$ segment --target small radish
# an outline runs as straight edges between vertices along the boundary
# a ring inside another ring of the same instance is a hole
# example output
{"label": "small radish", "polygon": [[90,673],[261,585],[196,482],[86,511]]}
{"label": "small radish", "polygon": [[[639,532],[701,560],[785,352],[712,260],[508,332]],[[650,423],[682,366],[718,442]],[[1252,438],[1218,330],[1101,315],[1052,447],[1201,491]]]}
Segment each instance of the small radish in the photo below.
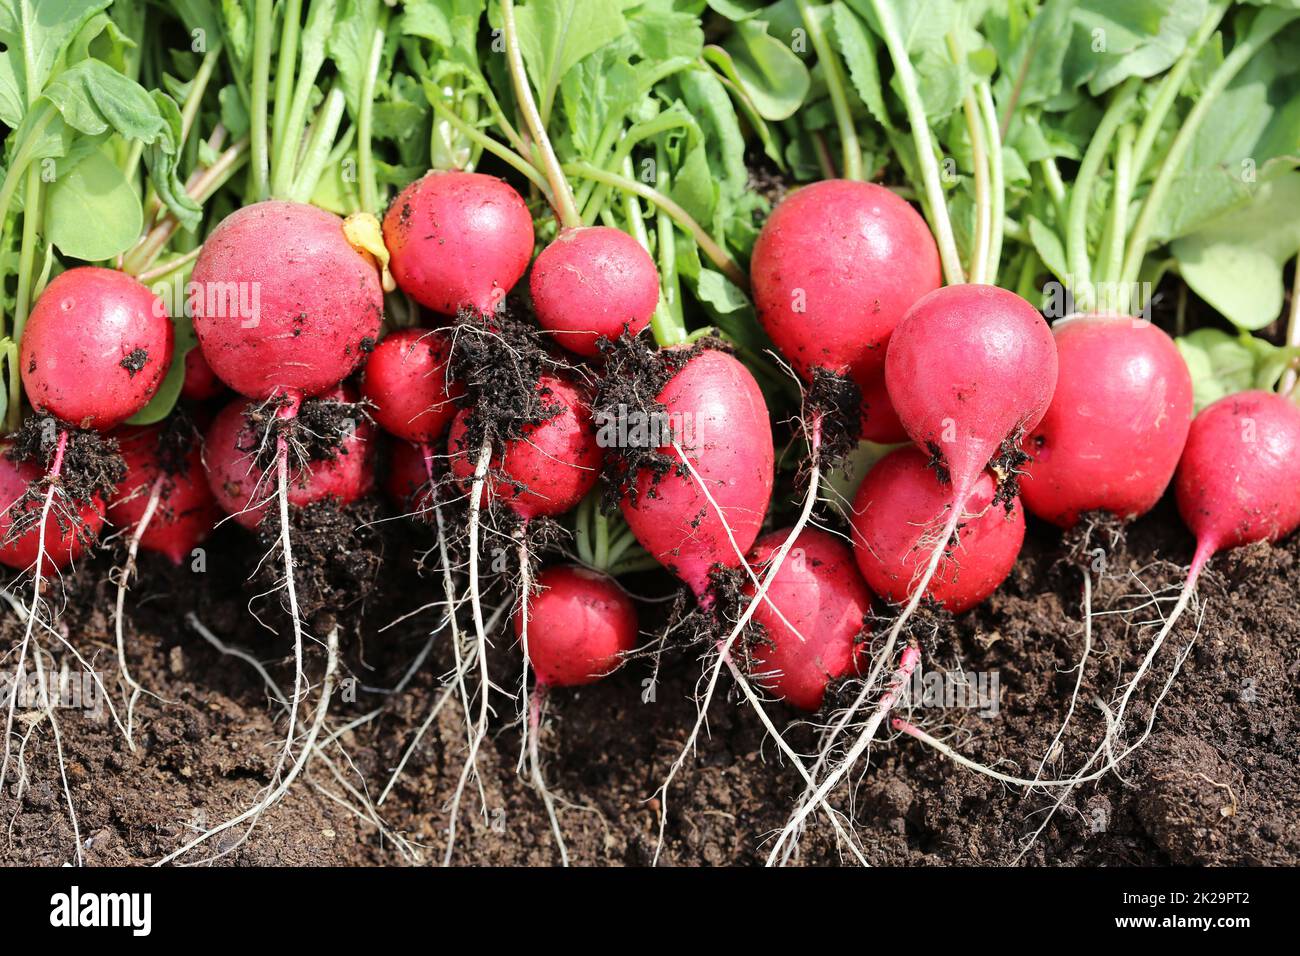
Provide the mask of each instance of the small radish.
{"label": "small radish", "polygon": [[1155,506],[1174,475],[1193,416],[1192,381],[1185,362],[1171,338],[1145,320],[1108,315],[1093,315],[1060,321],[1053,328],[1060,368],[1054,397],[1041,422],[1022,444],[1031,458],[1020,491],[1030,512],[1063,527],[1072,527],[1083,512],[1104,511],[1125,519],[1143,514]]}
{"label": "small radish", "polygon": [[[636,648],[638,621],[635,605],[607,575],[576,566],[555,566],[543,570],[536,579],[540,592],[528,600],[529,635],[528,658],[536,675],[538,688],[579,686],[595,682],[618,668],[624,654]],[[523,638],[523,612],[521,608],[513,622],[516,638]]]}
{"label": "small radish", "polygon": [[[871,589],[893,603],[905,603],[910,596],[910,588],[930,556],[934,544],[928,538],[952,503],[951,489],[941,484],[923,453],[911,446],[897,449],[880,460],[866,476],[853,503],[852,536],[857,564]],[[1025,532],[1023,511],[1017,499],[1009,510],[994,502],[996,487],[991,474],[981,473],[973,491],[962,505],[963,519],[957,530],[958,543],[943,557],[924,595],[956,615],[982,602],[1006,579],[1021,549]]]}
{"label": "small radish", "polygon": [[136,531],[139,547],[165,555],[177,566],[210,533],[220,514],[205,476],[200,450],[196,442],[178,461],[164,465],[158,446],[163,437],[161,428],[152,426],[143,428],[124,428],[115,433],[128,472],[109,503],[108,518],[117,526]]}
{"label": "small radish", "polygon": [[[871,595],[855,567],[851,550],[832,535],[809,527],[798,535],[787,558],[768,586],[765,597],[753,615],[753,621],[762,626],[765,638],[755,641],[751,653],[755,682],[771,690],[793,706],[810,712],[820,709],[828,682],[856,673],[865,646],[858,643],[869,631],[864,619],[870,611]],[[761,537],[751,554],[751,562],[761,574],[761,565],[770,562],[791,531],[787,529]],[[752,600],[755,590],[751,582],[743,593]]]}
{"label": "small radish", "polygon": [[908,441],[908,436],[890,399],[885,383],[884,375],[882,371],[858,382],[862,397],[863,410],[859,437],[878,444],[891,445]]}
{"label": "small radish", "polygon": [[[259,442],[257,431],[245,416],[257,406],[243,399],[236,399],[219,413],[207,432],[203,456],[209,484],[218,503],[237,523],[251,530],[260,524],[275,493],[275,472],[257,465]],[[288,484],[288,503],[299,507],[332,498],[342,507],[369,493],[373,486],[373,427],[362,419],[341,445],[332,459],[311,461],[302,472],[289,475]],[[326,398],[345,401],[349,398],[340,388]]]}
{"label": "small radish", "polygon": [[565,229],[537,258],[531,270],[530,289],[538,325],[553,333],[554,340],[566,349],[588,358],[599,356],[598,338],[613,341],[625,332],[635,337],[649,323],[659,300],[659,276],[654,261],[636,239],[616,228],[597,226]]}
{"label": "small radish", "polygon": [[196,347],[186,353],[184,378],[181,390],[181,397],[192,402],[204,401],[218,397],[225,391],[225,385],[217,377],[204,357],[202,349]]}
{"label": "small radish", "polygon": [[525,272],[534,248],[533,219],[521,195],[501,179],[479,173],[433,171],[407,186],[392,202],[383,220],[383,239],[391,255],[390,268],[399,287],[425,307],[452,317],[469,308],[482,315],[494,313]]}
{"label": "small radish", "polygon": [[[597,443],[589,405],[575,386],[554,376],[542,376],[537,387],[550,415],[540,423],[523,426],[522,437],[505,442],[504,452],[493,456],[488,466],[493,474],[485,483],[489,493],[526,522],[536,517],[561,515],[574,507],[595,486],[604,454]],[[471,446],[468,438],[470,409],[459,411],[451,426],[448,443],[451,472],[466,493],[470,492],[476,468],[477,448]]]}
{"label": "small radish", "polygon": [[269,200],[241,208],[224,219],[205,241],[192,273],[194,325],[206,361],[219,378],[241,395],[260,400],[282,393],[311,397],[329,390],[354,371],[378,335],[383,309],[383,293],[375,261],[349,244],[340,217],[306,204]]}
{"label": "small radish", "polygon": [[456,413],[454,400],[463,394],[463,389],[451,383],[448,364],[450,348],[443,333],[427,329],[405,328],[394,331],[381,341],[367,360],[361,388],[362,396],[373,404],[371,413],[376,423],[389,433],[408,442],[428,444],[440,438]]}
{"label": "small radish", "polygon": [[[880,185],[847,180],[828,180],[800,188],[786,197],[770,215],[756,242],[751,263],[753,293],[758,316],[771,339],[806,381],[812,382],[816,368],[852,377],[861,387],[882,371],[890,334],[917,300],[941,286],[940,261],[937,246],[923,218],[904,200]],[[862,416],[869,423],[874,415],[869,403]]]}
{"label": "small radish", "polygon": [[[11,446],[7,443],[0,443],[0,524],[0,563],[20,571],[35,567],[40,548],[42,499],[28,493],[33,485],[48,479],[45,470],[30,461],[15,462],[10,458]],[[46,508],[44,523],[44,558],[38,573],[43,576],[65,567],[78,558],[103,527],[106,507],[103,500],[97,493],[90,502],[78,503],[74,514],[61,505],[57,514]]]}
{"label": "small radish", "polygon": [[65,271],[52,280],[33,308],[21,339],[21,379],[33,407],[75,427],[108,430],[142,409],[153,396],[171,364],[174,330],[162,300],[133,277],[109,268],[81,267]]}
{"label": "small radish", "polygon": [[391,441],[387,465],[382,483],[384,491],[392,502],[404,511],[421,512],[432,505],[430,493],[430,463],[424,447],[401,441]]}
{"label": "small radish", "polygon": [[697,598],[705,598],[714,566],[737,567],[757,537],[770,501],[774,477],[774,450],[767,408],[761,391],[750,372],[734,357],[715,349],[705,349],[690,357],[663,387],[654,401],[689,434],[673,436],[690,464],[688,468],[671,444],[657,448],[664,469],[641,468],[625,490],[621,508],[628,526],[645,549],[692,589]]}

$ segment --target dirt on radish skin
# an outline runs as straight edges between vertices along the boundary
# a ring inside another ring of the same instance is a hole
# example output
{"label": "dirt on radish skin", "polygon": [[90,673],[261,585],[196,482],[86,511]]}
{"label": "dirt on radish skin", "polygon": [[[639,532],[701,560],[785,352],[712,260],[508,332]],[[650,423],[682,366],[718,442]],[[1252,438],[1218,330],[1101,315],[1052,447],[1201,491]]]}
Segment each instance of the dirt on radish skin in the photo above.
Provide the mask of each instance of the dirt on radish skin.
{"label": "dirt on radish skin", "polygon": [[132,276],[110,269],[89,266],[70,269],[55,277],[36,302],[22,335],[20,364],[24,389],[35,410],[46,412],[75,427],[107,430],[121,423],[144,407],[154,395],[171,365],[174,333],[164,302]]}
{"label": "dirt on radish skin", "polygon": [[186,353],[184,379],[181,390],[181,397],[189,401],[198,402],[216,398],[226,391],[226,387],[213,371],[205,359],[201,348],[195,347]]}
{"label": "dirt on radish skin", "polygon": [[371,414],[376,424],[389,433],[408,442],[427,443],[440,439],[456,412],[455,400],[464,394],[464,388],[450,380],[450,348],[444,334],[438,330],[403,328],[390,333],[374,349],[367,361],[361,387],[362,396],[372,404]]}
{"label": "dirt on radish skin", "polygon": [[[854,501],[851,519],[854,553],[860,570],[873,591],[893,603],[906,603],[915,581],[935,548],[935,536],[952,508],[952,487],[941,484],[925,455],[913,447],[903,447],[888,454],[867,473]],[[1018,500],[1013,500],[1009,509],[995,500],[997,486],[992,476],[984,472],[963,504],[956,545],[942,558],[925,594],[932,602],[955,614],[970,609],[990,596],[1008,576],[1020,552],[1025,533],[1024,512]]]}
{"label": "dirt on radish skin", "polygon": [[539,326],[551,332],[557,344],[587,358],[599,356],[598,340],[602,337],[612,342],[625,333],[634,337],[648,325],[659,301],[659,274],[648,252],[629,234],[611,227],[595,226],[564,230],[537,258],[530,273],[530,290]]}
{"label": "dirt on radish skin", "polygon": [[1022,444],[1030,459],[1020,486],[1025,506],[1034,514],[1066,528],[1074,525],[1085,512],[1105,511],[1125,519],[1150,511],[1164,492],[1180,459],[1193,414],[1192,381],[1185,362],[1172,340],[1152,323],[1130,317],[1094,315],[1059,321],[1053,329],[1059,360],[1059,374],[1053,400],[1040,423]]}
{"label": "dirt on radish skin", "polygon": [[[620,481],[622,515],[638,540],[659,562],[689,586],[698,598],[708,593],[710,573],[716,565],[735,568],[756,539],[769,505],[773,486],[774,448],[766,402],[751,373],[733,356],[713,348],[705,348],[688,356],[655,397],[655,409],[631,409],[634,414],[664,415],[661,419],[699,476],[698,482],[670,444],[640,450],[636,471]],[[644,455],[653,450],[653,461]]]}
{"label": "dirt on radish skin", "polygon": [[377,338],[383,313],[383,295],[375,262],[348,243],[341,218],[310,205],[269,200],[241,208],[222,221],[207,238],[193,270],[194,327],[206,361],[219,378],[241,395],[261,400],[286,390],[314,397],[334,387],[355,369]]}
{"label": "dirt on radish skin", "polygon": [[[815,711],[821,708],[828,682],[858,673],[868,656],[866,619],[871,610],[871,594],[859,574],[850,549],[830,533],[807,527],[795,542],[751,620],[762,629],[749,647],[750,669],[756,683],[800,710]],[[767,564],[786,541],[791,528],[770,533],[758,541],[749,559],[761,581]],[[741,592],[751,600],[756,589],[750,581]]]}
{"label": "dirt on radish skin", "polygon": [[390,268],[399,287],[424,306],[449,317],[467,308],[481,315],[493,314],[526,271],[534,246],[533,220],[522,197],[504,180],[478,173],[434,171],[407,186],[393,201],[383,219],[384,241],[391,255]]}
{"label": "dirt on radish skin", "polygon": [[[12,444],[0,442],[0,546],[0,563],[17,570],[34,569],[40,548],[40,521],[45,495],[45,469],[32,461],[15,461],[11,458]],[[105,521],[105,505],[102,497],[96,493],[91,500],[71,506],[67,500],[57,497],[45,522],[45,558],[42,564],[42,574],[48,575],[67,566],[93,544]]]}
{"label": "dirt on radish skin", "polygon": [[[612,673],[622,664],[624,655],[637,647],[638,619],[634,603],[612,579],[601,573],[577,566],[554,566],[544,569],[535,581],[540,591],[529,599],[528,653],[539,687],[570,687],[590,684]],[[512,620],[516,639],[521,638],[523,621],[521,610]]]}
{"label": "dirt on radish skin", "polygon": [[159,446],[166,438],[162,426],[120,428],[114,433],[128,471],[108,505],[108,519],[131,535],[147,509],[155,481],[162,475],[158,505],[138,544],[142,549],[162,554],[178,565],[211,533],[220,513],[207,481],[198,440],[187,441],[185,449],[163,449]]}
{"label": "dirt on radish skin", "polygon": [[[249,422],[249,414],[257,409],[257,404],[240,398],[227,405],[216,417],[208,430],[204,444],[203,459],[209,485],[218,503],[237,523],[251,530],[257,528],[267,513],[276,489],[276,475],[258,463],[276,443]],[[329,498],[344,506],[368,493],[374,486],[373,427],[365,418],[355,422],[349,433],[328,458],[314,457],[303,470],[294,469],[292,454],[288,495],[289,503],[300,508]],[[348,395],[340,388],[335,396],[346,399]]]}

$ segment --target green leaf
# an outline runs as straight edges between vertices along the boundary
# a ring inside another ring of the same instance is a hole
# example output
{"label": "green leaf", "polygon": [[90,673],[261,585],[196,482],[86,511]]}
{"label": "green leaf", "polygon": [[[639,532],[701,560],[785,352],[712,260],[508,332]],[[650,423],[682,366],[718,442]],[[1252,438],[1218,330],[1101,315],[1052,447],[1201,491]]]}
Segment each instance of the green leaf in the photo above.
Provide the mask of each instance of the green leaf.
{"label": "green leaf", "polygon": [[831,5],[831,15],[834,37],[844,60],[853,86],[872,116],[883,126],[890,127],[892,123],[885,105],[875,44],[861,20],[842,0],[836,0]]}
{"label": "green leaf", "polygon": [[548,116],[563,77],[582,59],[626,33],[628,28],[618,0],[533,0],[517,10],[516,17],[520,48],[528,71],[538,92],[539,106],[544,118]]}
{"label": "green leaf", "polygon": [[[329,54],[338,69],[348,108],[354,116],[359,112],[361,91],[364,85],[375,32],[380,25],[378,0],[349,0],[334,20],[332,32],[329,36]],[[330,28],[327,20],[324,28]],[[381,67],[381,83],[384,74]]]}
{"label": "green leaf", "polygon": [[1175,340],[1187,364],[1193,383],[1195,407],[1197,411],[1228,395],[1251,389],[1273,390],[1287,365],[1300,355],[1299,347],[1280,347],[1248,334],[1232,335],[1219,329],[1200,329]]}
{"label": "green leaf", "polygon": [[763,118],[774,121],[787,119],[799,108],[808,92],[810,81],[808,70],[800,58],[784,43],[768,34],[768,23],[751,19],[736,24],[734,32],[725,45],[731,67],[730,77],[747,95]]}
{"label": "green leaf", "polygon": [[95,135],[113,130],[128,138],[151,144],[163,131],[164,125],[154,101],[141,85],[98,60],[84,60],[57,76],[46,89],[44,95],[58,110],[67,124],[80,132]]}
{"label": "green leaf", "polygon": [[1281,312],[1284,297],[1283,266],[1300,251],[1300,173],[1289,172],[1259,186],[1252,201],[1217,218],[1198,231],[1175,241],[1171,247],[1182,275],[1192,289],[1240,329],[1257,330],[1269,325]]}
{"label": "green leaf", "polygon": [[129,248],[140,237],[143,221],[141,202],[135,189],[115,163],[102,150],[91,153],[68,172],[50,184],[45,212],[45,227],[48,238],[64,255],[90,262],[110,259]]}
{"label": "green leaf", "polygon": [[1,57],[8,61],[7,66],[0,68],[0,76],[7,76],[13,84],[17,102],[27,104],[43,91],[60,57],[91,17],[108,7],[111,0],[0,0],[0,44],[6,48]]}
{"label": "green leaf", "polygon": [[1059,280],[1064,281],[1069,274],[1066,252],[1059,235],[1031,214],[1027,220],[1030,239],[1035,250],[1046,266]]}
{"label": "green leaf", "polygon": [[1089,93],[1096,97],[1131,77],[1151,77],[1169,68],[1187,47],[1188,42],[1206,16],[1210,0],[1076,0],[1073,17],[1075,28],[1068,57],[1063,65],[1064,80],[1070,89],[1086,82]]}
{"label": "green leaf", "polygon": [[179,108],[172,99],[160,91],[154,91],[153,100],[162,124],[162,133],[145,149],[144,158],[152,184],[159,197],[185,228],[191,230],[196,228],[201,218],[202,208],[187,194],[179,178],[179,145],[181,141],[182,120]]}

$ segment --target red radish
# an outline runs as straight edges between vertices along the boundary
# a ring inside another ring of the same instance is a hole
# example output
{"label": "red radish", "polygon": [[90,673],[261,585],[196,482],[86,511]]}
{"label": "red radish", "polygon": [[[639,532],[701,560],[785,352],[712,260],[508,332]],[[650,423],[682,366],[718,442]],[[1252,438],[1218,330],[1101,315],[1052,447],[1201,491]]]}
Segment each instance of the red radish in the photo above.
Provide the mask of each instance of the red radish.
{"label": "red radish", "polygon": [[463,309],[472,309],[481,315],[494,313],[509,291],[523,275],[533,252],[534,238],[532,217],[521,195],[501,179],[478,173],[433,171],[406,187],[394,200],[383,219],[383,236],[391,256],[390,269],[399,287],[423,305],[445,315],[453,316]]}
{"label": "red radish", "polygon": [[[699,599],[706,595],[713,566],[735,567],[756,539],[769,504],[773,484],[774,450],[767,408],[761,392],[749,371],[733,356],[709,348],[692,357],[664,386],[655,400],[692,435],[678,444],[700,479],[689,473],[671,445],[657,449],[673,463],[670,469],[657,477],[645,467],[634,477],[632,487],[622,500],[623,516],[639,542],[659,561],[690,587]],[[728,527],[735,540],[734,547],[727,534]]]}
{"label": "red radish", "polygon": [[[634,604],[612,579],[601,573],[575,566],[553,566],[542,571],[536,580],[541,592],[532,596],[528,603],[528,655],[540,688],[555,686],[566,687],[590,684],[617,669],[622,662],[622,655],[636,648],[639,621]],[[523,610],[513,620],[516,638],[523,636]]]}
{"label": "red radish", "polygon": [[581,356],[598,357],[597,340],[601,337],[613,341],[625,332],[635,336],[648,325],[659,300],[659,275],[653,259],[637,240],[617,228],[597,226],[566,229],[538,256],[530,275],[530,289],[538,325],[554,333],[556,343]]}
{"label": "red radish", "polygon": [[883,371],[858,382],[862,396],[863,410],[860,434],[861,438],[880,444],[891,445],[907,441],[908,437],[890,399],[885,383]]}
{"label": "red radish", "polygon": [[[770,215],[756,242],[751,263],[752,288],[758,316],[771,339],[804,379],[811,382],[815,368],[850,375],[862,386],[882,371],[890,334],[917,300],[941,286],[940,261],[937,246],[923,218],[905,201],[885,187],[851,180],[827,180],[798,189],[785,198]],[[869,423],[876,411],[868,406],[864,417]]]}
{"label": "red radish", "polygon": [[[536,517],[560,515],[574,507],[596,484],[603,454],[597,443],[588,402],[573,385],[553,376],[542,376],[537,387],[546,405],[554,408],[552,415],[540,424],[524,426],[522,438],[506,442],[503,454],[494,454],[489,465],[496,476],[487,480],[488,492],[526,521]],[[448,441],[451,472],[466,493],[470,493],[478,450],[467,446],[467,419],[471,410],[459,411],[452,424]]]}
{"label": "red radish", "polygon": [[181,470],[171,473],[164,471],[159,461],[159,444],[162,430],[157,425],[143,428],[123,428],[114,433],[128,471],[109,504],[108,517],[116,526],[132,529],[137,528],[145,514],[156,482],[159,496],[155,511],[140,536],[139,547],[164,554],[177,566],[212,530],[220,514],[205,476],[200,449],[196,443],[181,462]]}
{"label": "red radish", "polygon": [[218,379],[205,358],[201,348],[193,348],[185,355],[185,366],[184,379],[181,390],[181,397],[190,401],[205,401],[220,396],[225,390],[224,384]]}
{"label": "red radish", "polygon": [[194,327],[206,360],[218,377],[241,395],[260,400],[282,392],[314,397],[335,386],[355,369],[379,333],[384,297],[374,260],[348,243],[341,218],[313,206],[285,201],[268,201],[241,208],[222,221],[205,241],[192,273]]}
{"label": "red radish", "polygon": [[455,414],[454,400],[463,394],[464,389],[451,383],[448,365],[450,348],[443,333],[428,329],[405,328],[392,332],[375,349],[367,361],[361,389],[362,396],[373,403],[372,415],[376,423],[396,437],[415,443],[430,443],[440,438]]}
{"label": "red radish", "polygon": [[1052,332],[1036,309],[1016,294],[993,286],[962,285],[942,288],[920,299],[899,324],[891,341],[886,364],[886,386],[905,431],[918,446],[936,456],[953,484],[953,500],[964,501],[972,492],[979,475],[1009,439],[1016,442],[1039,423],[1051,402],[1059,368]]}
{"label": "red radish", "polygon": [[[0,563],[15,569],[26,570],[35,566],[39,549],[41,500],[28,500],[24,505],[19,505],[33,483],[44,481],[47,477],[44,469],[32,462],[14,462],[9,456],[11,446],[7,443],[0,443],[0,518]],[[51,509],[45,520],[45,556],[38,573],[43,576],[65,567],[82,555],[87,541],[97,536],[104,523],[104,502],[97,494],[90,503],[78,503],[74,517],[64,505],[56,512]],[[14,526],[21,515],[31,512],[38,514],[36,520],[28,519],[30,526],[14,537]]]}
{"label": "red radish", "polygon": [[[854,551],[859,569],[874,592],[895,603],[906,602],[933,549],[933,530],[941,524],[953,500],[951,489],[941,484],[923,453],[910,446],[897,449],[880,460],[865,477],[854,501],[852,519]],[[962,505],[963,518],[957,529],[958,544],[941,560],[925,595],[954,614],[962,612],[982,602],[1006,579],[1019,553],[1025,533],[1024,511],[1016,499],[1010,512],[993,500],[996,489],[992,476],[982,472],[972,493]]]}
{"label": "red radish", "polygon": [[[852,551],[832,535],[809,527],[800,533],[752,617],[764,628],[766,640],[756,641],[751,653],[755,681],[799,709],[814,711],[821,707],[828,682],[857,672],[864,647],[857,643],[868,631],[865,618],[870,610],[871,594],[854,567]],[[761,576],[759,565],[769,563],[788,537],[791,528],[766,535],[757,542],[750,560]],[[756,590],[750,583],[744,592],[751,600]]]}
{"label": "red radish", "polygon": [[1300,526],[1300,408],[1282,396],[1266,391],[1249,391],[1227,396],[1204,409],[1193,421],[1174,483],[1180,515],[1198,540],[1187,587],[1192,585],[1204,564],[1216,552],[1259,541],[1278,541]]}
{"label": "red radish", "polygon": [[[258,449],[256,432],[245,418],[245,412],[256,406],[243,399],[236,399],[220,412],[208,430],[203,456],[209,484],[218,504],[245,528],[254,529],[261,523],[275,489],[276,478],[272,470],[263,471],[254,461]],[[370,491],[374,484],[372,426],[362,419],[339,448],[335,459],[312,461],[303,473],[289,476],[288,503],[301,507],[330,498],[342,505],[350,504]],[[341,388],[325,397],[337,400],[350,400]]]}
{"label": "red radish", "polygon": [[390,445],[388,464],[383,481],[384,491],[394,504],[405,510],[422,511],[432,504],[429,493],[430,475],[429,463],[423,447],[402,441],[392,441]]}
{"label": "red radish", "polygon": [[142,409],[153,396],[171,364],[174,332],[163,301],[135,278],[115,270],[96,267],[81,267],[68,270],[51,281],[31,312],[21,340],[21,379],[33,407],[75,427],[108,430]]}
{"label": "red radish", "polygon": [[1171,338],[1146,320],[1117,316],[1094,315],[1059,321],[1053,329],[1061,369],[1052,401],[1040,424],[1022,443],[1032,459],[1020,490],[1027,508],[1036,515],[1064,527],[1072,527],[1084,512],[1105,511],[1124,519],[1139,516],[1154,507],[1173,477],[1193,416],[1192,381],[1185,362]]}

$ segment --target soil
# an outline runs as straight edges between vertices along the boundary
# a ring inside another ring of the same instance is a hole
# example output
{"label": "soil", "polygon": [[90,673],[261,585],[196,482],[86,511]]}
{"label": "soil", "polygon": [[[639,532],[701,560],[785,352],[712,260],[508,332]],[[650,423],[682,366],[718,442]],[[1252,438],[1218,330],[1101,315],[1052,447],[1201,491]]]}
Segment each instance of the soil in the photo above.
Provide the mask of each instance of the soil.
{"label": "soil", "polygon": [[[1073,792],[1019,861],[1031,865],[1296,864],[1300,859],[1300,674],[1300,540],[1257,546],[1217,558],[1201,588],[1200,627],[1187,615],[1130,708],[1136,728],[1144,726],[1174,661],[1197,635],[1143,745],[1115,774]],[[190,613],[220,639],[265,660],[281,687],[291,686],[290,646],[256,621],[282,622],[273,597],[257,599],[245,582],[256,566],[249,536],[229,525],[208,542],[204,572],[147,558],[128,602],[130,663],[138,680],[152,692],[135,710],[135,753],[108,715],[72,708],[57,711],[60,739],[85,859],[90,864],[148,864],[253,803],[271,778],[286,726],[250,664],[219,653],[186,622]],[[387,694],[425,646],[437,609],[398,619],[440,596],[441,582],[413,571],[428,536],[392,535],[382,572],[359,605],[339,612],[343,680],[331,708],[331,730],[378,707],[379,717],[344,733],[328,749],[334,769],[315,759],[282,802],[264,814],[247,840],[229,830],[192,859],[216,853],[223,865],[392,865],[439,862],[446,842],[447,805],[464,762],[465,724],[455,701],[443,708],[378,812],[387,834],[342,804],[357,804],[347,787],[376,799],[435,701],[452,656],[444,635],[401,693]],[[971,708],[913,707],[910,719],[974,759],[1031,777],[1066,714],[1082,647],[1081,574],[1057,531],[1034,525],[1013,576],[984,607],[926,630],[921,643],[928,668],[997,673],[999,710],[990,718]],[[646,864],[655,846],[658,802],[651,800],[696,716],[690,697],[701,671],[697,653],[677,650],[663,656],[656,683],[652,657],[639,658],[599,685],[549,693],[542,744],[547,780],[567,802],[560,814],[572,859],[579,864]],[[974,774],[910,738],[896,736],[877,748],[852,797],[852,823],[873,865],[1011,864],[1052,803]],[[749,708],[722,694],[711,709],[708,735],[671,790],[663,864],[757,865],[796,796],[796,773],[782,764]],[[1075,715],[1044,777],[1063,776],[1097,746],[1104,723],[1094,698],[1110,699],[1149,645],[1152,591],[1171,606],[1191,544],[1167,503],[1104,552],[1106,569],[1095,591],[1093,645]],[[558,860],[541,802],[515,769],[520,737],[504,698],[480,757],[487,817],[471,789],[454,858],[458,864],[553,864]],[[75,853],[51,726],[34,710],[19,709],[17,727],[31,737],[0,798],[0,862],[62,865]],[[106,555],[71,579],[62,620],[68,641],[102,673],[120,710],[111,613],[114,591]],[[820,820],[804,837],[800,863],[837,864],[842,857]],[[517,649],[500,636],[489,659],[501,687],[517,684]],[[315,642],[307,649],[313,688],[319,686],[325,652]],[[0,622],[6,648],[22,636],[15,613]],[[810,726],[796,723],[788,737],[800,749],[812,747]],[[55,668],[77,664],[46,635]],[[799,717],[775,703],[769,708],[780,726]],[[26,774],[20,797],[14,783],[17,769]]]}

